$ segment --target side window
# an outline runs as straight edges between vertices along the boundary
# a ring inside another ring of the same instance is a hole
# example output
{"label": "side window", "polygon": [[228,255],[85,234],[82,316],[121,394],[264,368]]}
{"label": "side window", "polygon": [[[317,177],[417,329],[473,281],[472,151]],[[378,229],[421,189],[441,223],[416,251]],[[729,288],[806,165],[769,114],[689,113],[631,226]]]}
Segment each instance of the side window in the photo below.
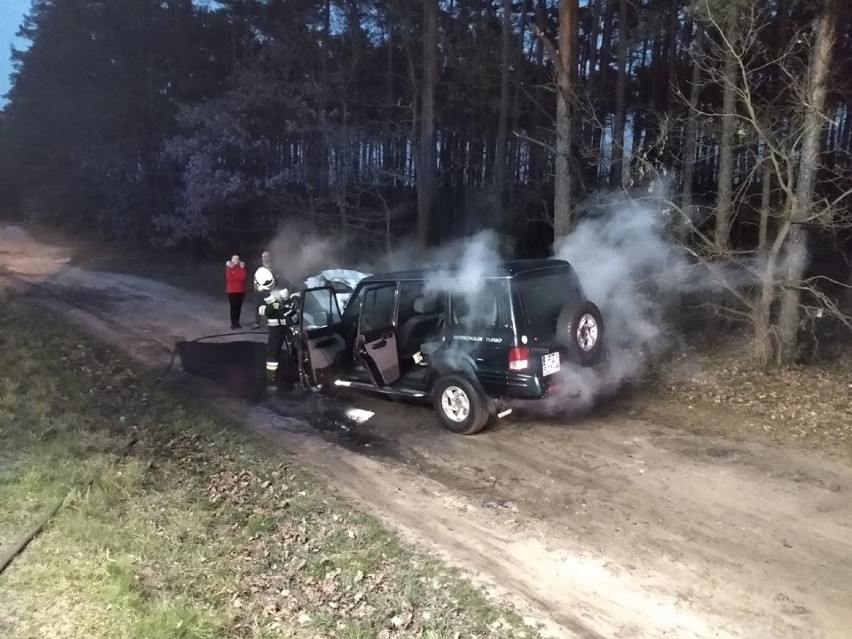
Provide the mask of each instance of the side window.
{"label": "side window", "polygon": [[360,324],[362,333],[387,328],[393,325],[395,305],[395,296],[396,286],[391,284],[367,289],[364,295]]}
{"label": "side window", "polygon": [[367,287],[362,287],[357,289],[353,296],[349,299],[343,312],[343,320],[353,320],[357,321],[357,318],[361,311],[361,309],[364,299],[364,293]]}
{"label": "side window", "polygon": [[336,298],[332,289],[328,288],[322,288],[305,291],[302,303],[302,321],[305,328],[319,328],[338,323],[340,319],[338,306]]}
{"label": "side window", "polygon": [[470,329],[504,328],[509,326],[508,289],[504,281],[497,282],[486,282],[479,290],[469,293],[452,293],[451,300],[450,325]]}

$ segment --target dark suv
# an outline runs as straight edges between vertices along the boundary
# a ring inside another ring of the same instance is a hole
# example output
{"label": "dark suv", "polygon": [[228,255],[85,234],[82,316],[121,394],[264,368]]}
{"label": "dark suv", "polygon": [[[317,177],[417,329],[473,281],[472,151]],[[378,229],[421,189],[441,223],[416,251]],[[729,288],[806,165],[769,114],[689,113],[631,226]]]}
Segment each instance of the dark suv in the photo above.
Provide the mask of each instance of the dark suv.
{"label": "dark suv", "polygon": [[571,365],[593,366],[603,358],[603,321],[597,306],[587,300],[572,266],[562,259],[516,260],[470,275],[451,267],[391,273],[367,277],[359,283],[341,314],[333,289],[328,287],[303,290],[298,360],[302,382],[313,387],[328,385],[358,389],[398,397],[431,399],[443,424],[453,432],[470,435],[482,429],[494,415],[506,416],[506,400],[534,400],[565,390],[561,372]]}

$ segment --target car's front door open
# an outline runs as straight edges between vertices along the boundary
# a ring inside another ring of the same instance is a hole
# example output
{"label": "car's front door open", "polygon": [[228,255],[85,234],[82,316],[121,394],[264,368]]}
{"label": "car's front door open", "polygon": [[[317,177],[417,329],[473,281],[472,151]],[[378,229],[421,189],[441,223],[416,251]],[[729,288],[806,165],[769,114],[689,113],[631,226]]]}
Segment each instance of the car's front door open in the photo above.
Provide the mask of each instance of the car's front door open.
{"label": "car's front door open", "polygon": [[345,362],[346,345],[341,333],[341,317],[334,288],[328,287],[318,287],[302,291],[301,296],[299,319],[298,359],[300,379],[304,385],[319,386],[332,379],[341,373]]}
{"label": "car's front door open", "polygon": [[395,324],[397,284],[383,284],[367,288],[364,293],[359,322],[356,350],[357,355],[364,363],[375,384],[380,387],[387,386],[398,380],[400,376],[400,368]]}

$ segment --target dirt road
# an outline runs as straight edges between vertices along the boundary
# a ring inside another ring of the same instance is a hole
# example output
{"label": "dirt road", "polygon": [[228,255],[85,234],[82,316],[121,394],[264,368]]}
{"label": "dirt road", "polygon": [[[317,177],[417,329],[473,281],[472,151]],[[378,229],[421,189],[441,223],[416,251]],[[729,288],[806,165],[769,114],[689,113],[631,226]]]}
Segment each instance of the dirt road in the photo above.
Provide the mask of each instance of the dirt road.
{"label": "dirt road", "polygon": [[[852,468],[795,450],[707,438],[631,419],[617,411],[562,422],[507,421],[474,437],[458,437],[440,428],[430,409],[357,396],[329,399],[295,393],[265,398],[257,383],[263,336],[249,336],[229,346],[220,341],[182,345],[171,380],[216,395],[210,400],[282,445],[284,449],[412,539],[428,545],[496,591],[522,605],[554,635],[570,637],[849,637],[852,623]],[[152,367],[164,367],[176,343],[227,330],[227,303],[136,277],[80,270],[69,264],[65,249],[36,242],[18,227],[0,227],[0,265],[19,289]],[[350,406],[376,413],[360,425],[342,416]]]}

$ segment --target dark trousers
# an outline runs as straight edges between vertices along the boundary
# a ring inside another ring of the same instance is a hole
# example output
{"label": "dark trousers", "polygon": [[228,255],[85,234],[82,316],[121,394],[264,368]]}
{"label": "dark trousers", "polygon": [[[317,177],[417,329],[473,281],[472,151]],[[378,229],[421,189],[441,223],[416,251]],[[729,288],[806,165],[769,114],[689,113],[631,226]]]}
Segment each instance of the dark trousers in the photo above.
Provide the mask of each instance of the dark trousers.
{"label": "dark trousers", "polygon": [[230,312],[231,328],[238,327],[240,323],[240,318],[243,302],[245,297],[245,293],[229,293],[228,295],[230,306]]}
{"label": "dark trousers", "polygon": [[253,293],[254,305],[254,310],[255,324],[259,325],[262,318],[260,314],[260,307],[264,305],[265,298],[269,296],[270,292],[257,291]]}
{"label": "dark trousers", "polygon": [[268,331],[266,354],[266,366],[267,372],[273,374],[277,373],[281,352],[285,339],[287,327],[279,326],[269,326]]}

